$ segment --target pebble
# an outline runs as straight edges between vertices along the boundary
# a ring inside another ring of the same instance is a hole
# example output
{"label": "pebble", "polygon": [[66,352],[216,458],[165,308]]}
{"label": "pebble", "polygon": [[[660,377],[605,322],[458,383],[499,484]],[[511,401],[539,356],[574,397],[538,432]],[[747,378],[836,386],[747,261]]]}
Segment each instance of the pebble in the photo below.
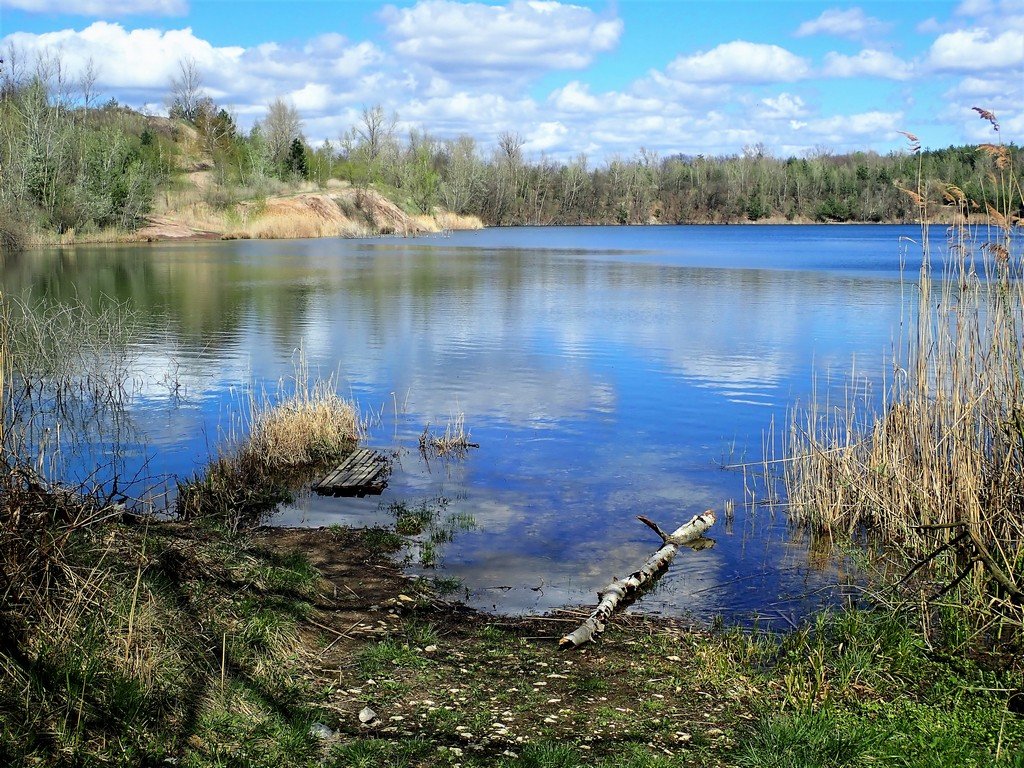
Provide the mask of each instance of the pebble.
{"label": "pebble", "polygon": [[318,722],[311,725],[310,730],[312,736],[325,740],[331,739],[335,737],[335,732],[327,726]]}
{"label": "pebble", "polygon": [[358,717],[361,723],[367,724],[377,718],[377,714],[371,707],[364,707],[359,713]]}

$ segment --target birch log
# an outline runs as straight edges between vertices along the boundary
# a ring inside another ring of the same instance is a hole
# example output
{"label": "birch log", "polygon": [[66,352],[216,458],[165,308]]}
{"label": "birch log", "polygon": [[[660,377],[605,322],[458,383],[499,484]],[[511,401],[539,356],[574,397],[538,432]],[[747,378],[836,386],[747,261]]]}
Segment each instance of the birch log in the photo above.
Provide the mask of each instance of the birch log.
{"label": "birch log", "polygon": [[649,526],[662,538],[663,546],[646,561],[641,568],[624,578],[615,580],[599,593],[599,604],[584,623],[574,631],[561,638],[558,645],[575,647],[592,640],[604,630],[607,620],[625,597],[636,593],[653,580],[673,559],[680,545],[685,545],[698,539],[714,524],[716,517],[711,509],[693,518],[670,534],[666,533],[655,523],[643,516],[638,516],[639,520]]}

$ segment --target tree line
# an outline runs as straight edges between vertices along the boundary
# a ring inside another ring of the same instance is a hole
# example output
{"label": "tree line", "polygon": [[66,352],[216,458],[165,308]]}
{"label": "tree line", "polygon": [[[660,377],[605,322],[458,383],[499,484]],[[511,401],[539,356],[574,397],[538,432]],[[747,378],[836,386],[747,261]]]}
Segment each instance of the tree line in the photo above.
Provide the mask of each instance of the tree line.
{"label": "tree line", "polygon": [[[441,140],[418,128],[401,131],[399,118],[378,106],[364,108],[358,121],[334,139],[312,147],[303,134],[303,120],[294,106],[277,97],[250,131],[240,131],[232,114],[207,96],[196,62],[184,59],[167,87],[168,120],[150,119],[111,100],[99,105],[96,89],[98,69],[91,63],[72,77],[58,56],[44,55],[29,63],[11,47],[0,59],[0,241],[10,247],[28,230],[58,232],[137,227],[151,211],[156,191],[200,158],[214,172],[211,202],[223,204],[283,189],[283,185],[305,182],[327,187],[333,180],[380,190],[411,212],[428,213],[437,207],[479,217],[488,225],[692,223],[733,223],[750,221],[891,222],[915,220],[917,204],[904,190],[922,192],[936,206],[943,205],[953,184],[975,209],[1006,205],[992,183],[993,156],[974,147],[839,154],[820,148],[804,157],[777,158],[762,145],[747,146],[738,154],[717,156],[673,154],[663,157],[646,150],[597,162],[582,154],[565,161],[527,156],[523,136],[506,131],[487,149],[469,136]],[[1015,168],[1021,168],[1019,147],[1010,146]],[[921,178],[937,180],[920,189]],[[1011,207],[1022,213],[1019,198]]]}

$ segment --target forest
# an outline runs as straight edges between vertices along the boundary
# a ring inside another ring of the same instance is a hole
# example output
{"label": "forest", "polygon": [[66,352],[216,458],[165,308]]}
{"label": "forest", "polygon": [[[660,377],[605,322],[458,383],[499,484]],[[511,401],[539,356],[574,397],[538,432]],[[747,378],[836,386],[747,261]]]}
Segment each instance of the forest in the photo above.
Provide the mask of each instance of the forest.
{"label": "forest", "polygon": [[[209,170],[214,182],[204,192],[212,205],[224,206],[304,187],[325,188],[331,182],[376,189],[411,213],[428,213],[437,208],[478,217],[488,226],[780,222],[914,222],[919,210],[912,194],[918,178],[935,180],[923,191],[935,214],[961,190],[971,210],[1004,209],[999,190],[989,182],[994,168],[992,146],[923,149],[909,132],[905,146],[884,155],[862,151],[839,153],[821,146],[801,157],[776,158],[765,145],[746,146],[725,156],[662,155],[639,148],[632,156],[593,159],[581,154],[569,160],[529,156],[523,136],[506,130],[489,142],[466,136],[439,138],[418,127],[408,127],[379,105],[364,107],[360,120],[335,138],[313,146],[303,135],[303,119],[294,106],[279,97],[268,105],[265,116],[244,132],[231,114],[206,95],[195,62],[183,61],[167,89],[167,117],[146,115],[97,94],[95,66],[72,76],[57,55],[26,62],[11,49],[0,61],[0,241],[8,250],[67,233],[133,230],[146,220],[158,191],[180,185],[186,171]],[[1020,147],[1006,147],[1019,168]]]}

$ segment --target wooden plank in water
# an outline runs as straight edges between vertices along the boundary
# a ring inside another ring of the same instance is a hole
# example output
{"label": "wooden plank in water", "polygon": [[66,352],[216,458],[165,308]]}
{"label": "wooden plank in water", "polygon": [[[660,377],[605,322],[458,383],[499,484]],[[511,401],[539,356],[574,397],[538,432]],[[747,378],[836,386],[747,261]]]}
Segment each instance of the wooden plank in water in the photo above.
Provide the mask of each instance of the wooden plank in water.
{"label": "wooden plank in water", "polygon": [[322,494],[345,495],[356,495],[377,494],[381,493],[386,483],[382,476],[388,468],[388,463],[385,457],[369,449],[358,449],[350,454],[321,480],[313,485],[313,490]]}

